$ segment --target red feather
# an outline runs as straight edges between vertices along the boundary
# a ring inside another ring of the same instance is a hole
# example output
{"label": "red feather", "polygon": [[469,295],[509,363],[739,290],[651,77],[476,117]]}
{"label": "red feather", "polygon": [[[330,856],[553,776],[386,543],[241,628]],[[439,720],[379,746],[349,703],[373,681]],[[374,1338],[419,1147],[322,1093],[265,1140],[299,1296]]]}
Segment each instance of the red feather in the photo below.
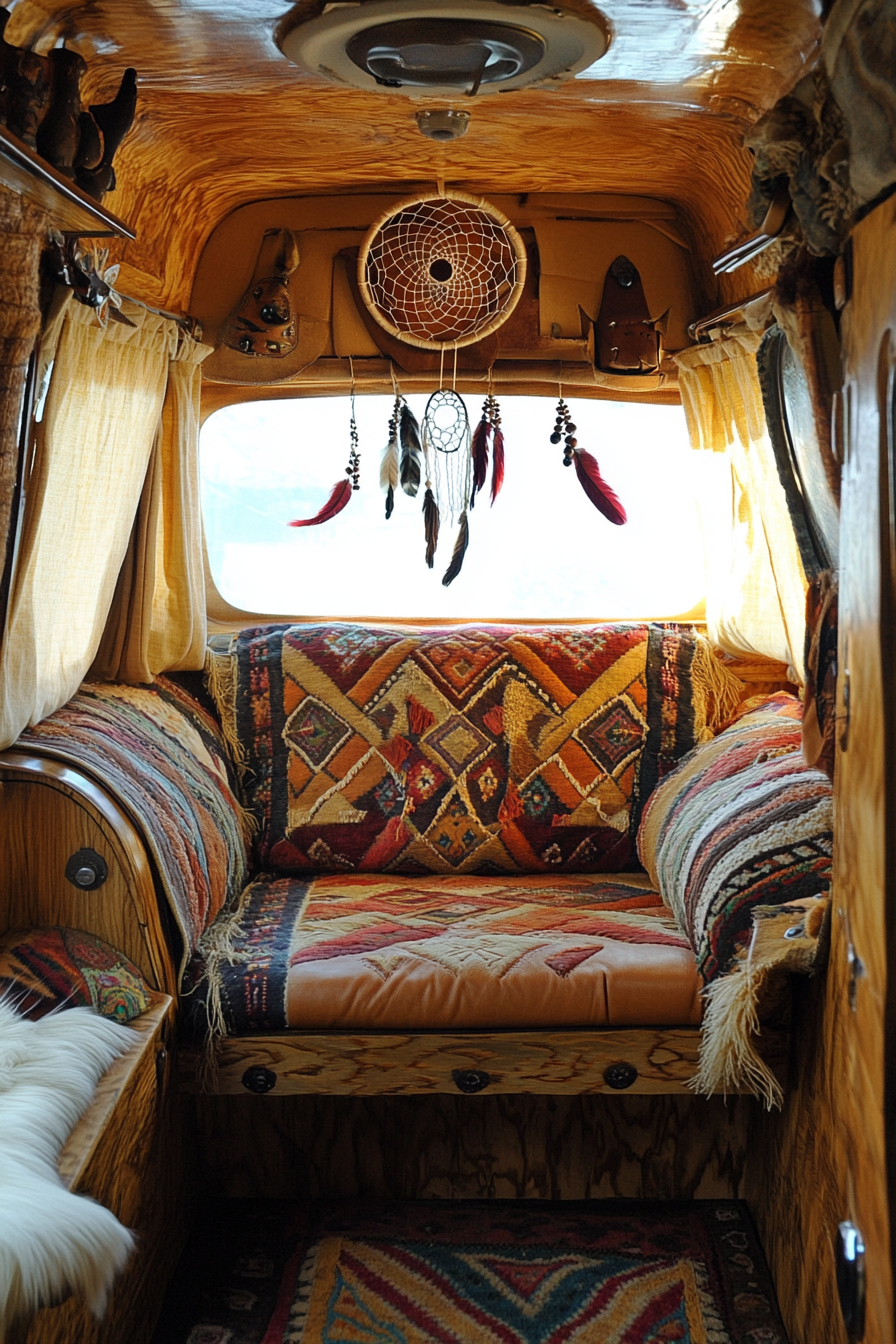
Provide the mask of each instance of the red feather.
{"label": "red feather", "polygon": [[494,432],[492,448],[493,452],[491,492],[491,504],[493,505],[503,483],[504,477],[504,442],[503,431],[497,427]]}
{"label": "red feather", "polygon": [[615,492],[603,479],[596,460],[592,455],[585,451],[576,449],[573,456],[577,476],[584,491],[596,508],[612,523],[619,525],[626,523],[627,519],[626,511]]}
{"label": "red feather", "polygon": [[470,506],[472,506],[476,493],[484,488],[487,475],[490,425],[488,421],[483,418],[474,432],[471,447],[473,462],[473,480],[470,499]]}
{"label": "red feather", "polygon": [[292,527],[305,527],[320,524],[328,521],[341,512],[348,505],[352,492],[351,480],[344,479],[334,487],[328,500],[315,516],[307,519],[292,521],[288,525]]}

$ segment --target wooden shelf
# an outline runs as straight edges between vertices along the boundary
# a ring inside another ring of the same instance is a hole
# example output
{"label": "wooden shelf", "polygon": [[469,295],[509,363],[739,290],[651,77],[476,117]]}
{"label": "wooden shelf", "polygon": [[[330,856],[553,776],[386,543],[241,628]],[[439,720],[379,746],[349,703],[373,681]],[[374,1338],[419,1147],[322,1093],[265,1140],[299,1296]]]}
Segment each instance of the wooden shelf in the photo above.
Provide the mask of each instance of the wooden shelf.
{"label": "wooden shelf", "polygon": [[81,236],[135,238],[136,234],[130,227],[54,169],[8,130],[0,126],[0,182],[29,199],[47,211],[53,224],[61,231]]}

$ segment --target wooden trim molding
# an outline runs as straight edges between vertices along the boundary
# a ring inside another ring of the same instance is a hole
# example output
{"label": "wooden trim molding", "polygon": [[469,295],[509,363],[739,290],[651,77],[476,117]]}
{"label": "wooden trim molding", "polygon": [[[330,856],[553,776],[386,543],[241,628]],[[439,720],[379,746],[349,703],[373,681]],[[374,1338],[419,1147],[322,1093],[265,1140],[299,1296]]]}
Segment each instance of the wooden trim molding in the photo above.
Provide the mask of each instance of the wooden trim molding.
{"label": "wooden trim molding", "polygon": [[[248,1091],[276,1096],[322,1094],[351,1096],[388,1094],[465,1093],[562,1095],[615,1092],[692,1095],[688,1083],[696,1070],[701,1033],[699,1027],[637,1028],[419,1033],[374,1032],[350,1035],[331,1032],[289,1034],[222,1040],[216,1050],[216,1070],[205,1070],[201,1050],[181,1052],[179,1089],[192,1093],[243,1094]],[[782,1032],[763,1031],[762,1055],[784,1083],[788,1057],[788,1035]]]}

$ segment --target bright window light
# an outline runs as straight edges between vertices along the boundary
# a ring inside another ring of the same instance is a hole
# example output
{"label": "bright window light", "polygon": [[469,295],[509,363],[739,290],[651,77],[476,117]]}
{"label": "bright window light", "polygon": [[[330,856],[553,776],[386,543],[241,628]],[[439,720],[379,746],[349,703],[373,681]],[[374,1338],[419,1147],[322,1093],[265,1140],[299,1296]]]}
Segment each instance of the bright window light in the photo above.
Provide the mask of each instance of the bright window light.
{"label": "bright window light", "polygon": [[[387,522],[378,474],[392,407],[391,396],[356,397],[361,459],[361,487],[341,514],[323,525],[292,530],[289,520],[314,516],[344,473],[348,457],[350,405],[347,397],[249,402],[219,410],[203,426],[200,448],[204,523],[211,572],[221,597],[240,610],[271,615],[386,618],[601,619],[672,616],[693,610],[706,592],[706,560],[699,508],[725,489],[722,456],[691,450],[681,408],[568,399],[579,445],[592,453],[628,512],[627,525],[611,525],[591,504],[549,437],[554,427],[555,401],[540,397],[501,397],[506,449],[506,480],[493,508],[486,488],[469,514],[470,543],[461,573],[448,588],[442,585],[458,529],[444,501],[434,569],[424,564],[423,485],[415,499],[397,491],[393,516]],[[407,399],[422,425],[426,397],[412,395]],[[474,427],[480,416],[480,400],[466,397],[467,410]]]}

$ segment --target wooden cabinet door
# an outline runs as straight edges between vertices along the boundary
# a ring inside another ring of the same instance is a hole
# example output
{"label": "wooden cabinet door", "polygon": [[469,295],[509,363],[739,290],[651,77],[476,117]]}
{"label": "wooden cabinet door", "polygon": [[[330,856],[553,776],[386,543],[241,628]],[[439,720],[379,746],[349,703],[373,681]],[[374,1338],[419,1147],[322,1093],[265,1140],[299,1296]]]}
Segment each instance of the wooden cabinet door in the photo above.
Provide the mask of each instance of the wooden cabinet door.
{"label": "wooden cabinet door", "polygon": [[859,224],[852,237],[851,294],[843,313],[844,389],[839,670],[839,743],[835,785],[836,821],[832,952],[834,980],[847,1001],[838,1005],[839,1030],[834,1051],[835,1086],[844,1090],[834,1142],[841,1145],[846,1177],[846,1206],[838,1216],[852,1219],[864,1235],[868,1295],[866,1339],[870,1344],[889,1344],[894,1338],[890,1219],[894,1149],[892,1078],[896,1060],[892,1024],[894,911],[896,907],[896,447],[893,443],[894,367],[896,363],[896,199],[890,199]]}

